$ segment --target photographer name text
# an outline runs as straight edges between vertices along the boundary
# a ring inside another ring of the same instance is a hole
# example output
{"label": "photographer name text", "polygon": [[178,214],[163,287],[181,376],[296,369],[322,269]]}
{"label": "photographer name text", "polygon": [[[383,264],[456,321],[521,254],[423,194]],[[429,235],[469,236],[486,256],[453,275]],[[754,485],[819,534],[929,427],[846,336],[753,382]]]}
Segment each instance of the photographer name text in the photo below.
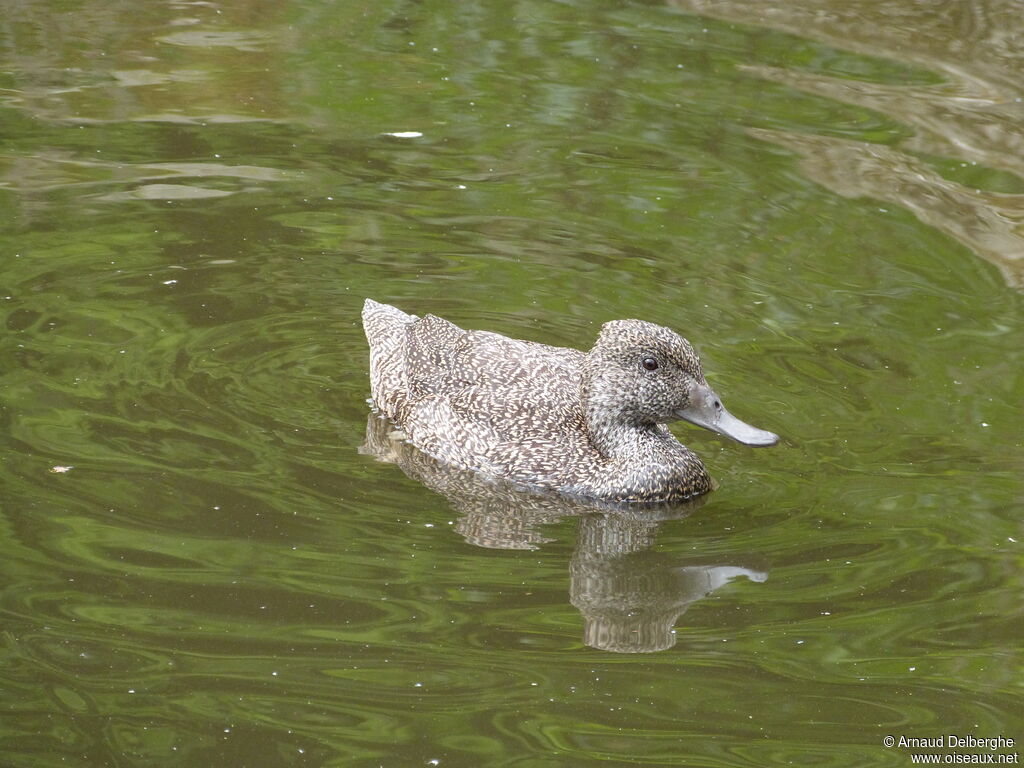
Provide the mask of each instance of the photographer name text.
{"label": "photographer name text", "polygon": [[899,737],[887,736],[884,741],[887,747],[926,749],[951,749],[978,748],[995,750],[1006,749],[1012,749],[1015,745],[1015,739],[1001,736],[989,737],[976,737],[972,735],[961,736],[954,734],[948,734],[944,736],[922,738],[899,735]]}

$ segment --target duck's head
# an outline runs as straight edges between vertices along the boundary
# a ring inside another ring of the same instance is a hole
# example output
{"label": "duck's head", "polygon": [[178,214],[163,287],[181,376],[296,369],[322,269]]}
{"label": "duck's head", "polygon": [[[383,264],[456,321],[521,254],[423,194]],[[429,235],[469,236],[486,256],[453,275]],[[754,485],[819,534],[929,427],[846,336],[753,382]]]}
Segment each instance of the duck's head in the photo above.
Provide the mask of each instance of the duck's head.
{"label": "duck's head", "polygon": [[748,425],[731,415],[705,380],[698,355],[688,341],[670,329],[643,321],[630,319],[605,322],[584,366],[583,394],[588,416],[626,422],[637,426],[652,425],[682,419],[719,433],[745,444],[757,446],[773,445],[780,439],[773,433]]}

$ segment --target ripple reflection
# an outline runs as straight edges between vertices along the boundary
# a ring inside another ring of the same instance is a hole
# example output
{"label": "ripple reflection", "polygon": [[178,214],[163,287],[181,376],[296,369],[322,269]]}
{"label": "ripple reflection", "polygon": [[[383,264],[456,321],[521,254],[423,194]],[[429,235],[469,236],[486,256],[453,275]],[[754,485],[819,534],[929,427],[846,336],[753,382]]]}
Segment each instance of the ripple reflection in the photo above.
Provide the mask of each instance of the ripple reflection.
{"label": "ripple reflection", "polygon": [[1024,17],[1013,0],[984,0],[930,7],[898,2],[816,0],[797,4],[780,4],[764,0],[746,1],[670,0],[671,4],[706,16],[773,29],[822,42],[837,49],[926,69],[945,81],[925,84],[905,75],[894,82],[874,82],[856,73],[839,76],[826,71],[753,65],[740,66],[746,74],[837,101],[871,109],[900,121],[912,131],[894,147],[878,141],[863,142],[782,130],[751,129],[753,136],[798,152],[805,175],[843,197],[867,196],[904,206],[921,221],[951,236],[997,267],[1010,286],[1024,289],[1024,238],[1021,233],[1024,195],[982,190],[983,183],[1002,173],[1019,189],[1024,180],[1024,143],[1019,127],[1024,108],[1019,84],[1023,59],[1018,41],[1024,30]]}

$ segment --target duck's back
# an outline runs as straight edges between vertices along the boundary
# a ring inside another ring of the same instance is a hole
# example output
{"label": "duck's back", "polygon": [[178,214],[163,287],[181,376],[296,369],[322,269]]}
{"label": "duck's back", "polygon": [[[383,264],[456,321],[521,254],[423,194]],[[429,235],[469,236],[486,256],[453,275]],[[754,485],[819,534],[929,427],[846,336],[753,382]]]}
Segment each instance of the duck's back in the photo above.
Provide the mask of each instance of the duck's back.
{"label": "duck's back", "polygon": [[580,367],[585,355],[576,350],[513,339],[492,332],[464,330],[446,320],[430,315],[419,318],[367,299],[362,316],[371,351],[371,393],[377,408],[403,428],[417,447],[449,463],[531,483],[546,484],[547,479],[563,470],[568,457],[589,453],[580,402]]}

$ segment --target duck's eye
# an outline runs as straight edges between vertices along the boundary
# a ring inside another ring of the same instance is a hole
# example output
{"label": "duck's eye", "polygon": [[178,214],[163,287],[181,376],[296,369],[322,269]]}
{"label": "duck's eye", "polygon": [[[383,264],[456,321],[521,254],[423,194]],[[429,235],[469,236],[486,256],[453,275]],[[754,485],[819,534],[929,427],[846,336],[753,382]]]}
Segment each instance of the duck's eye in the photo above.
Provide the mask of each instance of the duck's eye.
{"label": "duck's eye", "polygon": [[658,362],[655,358],[651,357],[647,357],[642,360],[642,365],[646,370],[651,371],[656,370],[659,366]]}

